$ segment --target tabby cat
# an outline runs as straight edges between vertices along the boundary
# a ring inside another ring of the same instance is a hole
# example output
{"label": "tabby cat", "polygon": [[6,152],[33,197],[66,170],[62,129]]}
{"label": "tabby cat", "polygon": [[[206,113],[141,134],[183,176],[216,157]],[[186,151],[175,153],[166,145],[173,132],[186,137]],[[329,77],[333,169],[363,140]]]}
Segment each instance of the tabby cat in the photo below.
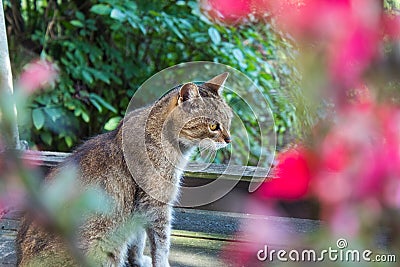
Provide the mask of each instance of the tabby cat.
{"label": "tabby cat", "polygon": [[[115,130],[92,138],[79,147],[61,164],[50,172],[44,184],[49,184],[64,169],[76,166],[78,170],[78,179],[82,187],[99,186],[106,192],[113,201],[114,205],[111,213],[107,215],[99,214],[90,216],[79,229],[76,239],[76,246],[98,266],[142,266],[169,267],[168,261],[172,213],[172,206],[178,198],[182,171],[191,153],[201,143],[208,147],[219,149],[231,142],[229,131],[232,116],[232,112],[221,96],[221,89],[229,73],[223,73],[202,84],[187,83],[173,89],[150,106],[129,112]],[[56,232],[48,229],[27,213],[23,218],[17,239],[17,266],[78,266],[77,261],[71,255],[71,251]],[[146,235],[150,243],[151,257],[143,256]],[[121,227],[126,231],[118,232]]]}

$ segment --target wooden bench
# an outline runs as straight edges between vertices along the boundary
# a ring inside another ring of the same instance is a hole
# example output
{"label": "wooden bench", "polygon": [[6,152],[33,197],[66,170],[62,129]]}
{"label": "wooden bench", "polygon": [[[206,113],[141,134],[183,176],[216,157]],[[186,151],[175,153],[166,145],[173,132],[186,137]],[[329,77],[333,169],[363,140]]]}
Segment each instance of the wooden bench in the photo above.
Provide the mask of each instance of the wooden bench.
{"label": "wooden bench", "polygon": [[[293,241],[300,236],[309,234],[316,231],[320,225],[320,221],[305,219],[281,217],[276,217],[229,212],[214,211],[208,210],[175,208],[175,218],[173,223],[172,242],[170,259],[172,266],[233,266],[237,259],[231,257],[224,262],[221,257],[221,251],[225,249],[235,249],[239,251],[245,244],[253,241],[250,233],[241,231],[241,224],[248,223],[258,225],[267,225],[271,231],[283,231],[293,237]],[[15,266],[15,238],[19,224],[19,212],[11,212],[0,220],[0,266]],[[199,179],[212,179],[225,170],[225,166],[217,165],[210,165],[204,170],[197,165],[190,164],[184,175],[187,183],[197,184]],[[51,167],[62,161],[69,154],[65,153],[43,152],[26,153],[24,157],[45,168]],[[241,179],[242,187],[246,188],[247,184],[255,171],[255,167],[239,167],[229,169],[231,179]],[[287,240],[280,240],[268,245],[279,247],[292,247],[297,245]],[[257,251],[253,251],[255,259]]]}

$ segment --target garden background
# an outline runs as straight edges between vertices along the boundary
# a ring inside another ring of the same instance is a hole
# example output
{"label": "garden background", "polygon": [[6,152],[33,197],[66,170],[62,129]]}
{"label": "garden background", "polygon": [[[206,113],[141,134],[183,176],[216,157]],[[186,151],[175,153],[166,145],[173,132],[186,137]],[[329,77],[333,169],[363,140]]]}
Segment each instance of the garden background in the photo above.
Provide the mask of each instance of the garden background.
{"label": "garden background", "polygon": [[[210,16],[204,3],[196,1],[171,1],[145,0],[135,1],[113,0],[91,1],[52,1],[30,0],[24,1],[6,0],[4,4],[11,59],[14,76],[18,77],[25,65],[38,57],[55,63],[59,71],[59,77],[52,90],[42,90],[32,95],[25,121],[19,121],[20,138],[29,142],[29,146],[39,150],[70,151],[83,140],[100,133],[114,129],[124,115],[130,99],[144,81],[159,71],[182,62],[197,61],[211,61],[225,64],[237,69],[247,75],[259,86],[273,111],[275,123],[270,126],[278,135],[278,147],[282,147],[298,133],[300,122],[307,124],[310,115],[304,109],[300,112],[306,116],[299,119],[292,97],[298,95],[298,75],[291,61],[296,53],[289,38],[271,26],[269,15],[243,19],[236,9],[227,20],[221,21]],[[256,164],[261,149],[259,135],[256,131],[257,119],[233,97],[229,103],[236,106],[235,110],[246,126],[252,146],[248,165]],[[229,157],[222,151],[214,161],[220,164]]]}
{"label": "garden background", "polygon": [[[398,253],[400,245],[400,90],[400,32],[399,1],[357,0],[307,0],[269,1],[265,0],[231,1],[220,0],[198,1],[16,1],[4,1],[11,60],[16,83],[16,99],[20,94],[31,95],[26,112],[20,112],[19,121],[21,136],[33,148],[43,150],[69,151],[83,139],[114,128],[123,115],[130,99],[142,82],[158,71],[181,62],[204,60],[227,64],[245,73],[261,88],[273,111],[275,123],[270,125],[278,136],[278,150],[290,143],[295,144],[279,153],[272,174],[276,179],[267,180],[254,194],[247,194],[235,200],[246,206],[246,213],[285,216],[279,204],[283,201],[291,203],[305,199],[317,204],[314,217],[323,221],[320,230],[300,240],[304,244],[325,248],[339,237],[344,237],[357,247],[392,254]],[[35,175],[33,164],[13,151],[4,149],[5,153],[0,154],[1,184],[0,208],[10,205],[46,207],[59,224],[72,232],[75,218],[67,214],[80,214],[99,196],[90,192],[75,199],[54,200],[66,195],[63,183],[44,194],[38,188],[39,175]],[[268,225],[244,223],[237,234],[250,233],[255,244],[243,248],[243,255],[227,248],[227,258],[239,257],[235,264],[241,266],[254,260],[254,252],[269,238],[293,240],[292,236],[280,228],[272,233]],[[232,98],[230,100],[250,133],[258,122]],[[0,98],[3,117],[0,125],[6,129],[13,117],[13,109],[5,98]],[[248,137],[253,149],[248,165],[257,160],[257,132]],[[49,81],[53,90],[38,89],[42,84],[28,85],[33,81]],[[67,212],[59,208],[63,203],[74,203]],[[45,74],[42,80],[34,76],[32,70]],[[216,161],[224,163],[224,155],[220,154]],[[58,81],[52,82],[55,72],[59,72]],[[300,207],[298,211],[304,216],[306,209]],[[348,265],[338,262],[331,266]],[[383,266],[372,262],[369,266]],[[0,148],[5,146],[0,139]]]}

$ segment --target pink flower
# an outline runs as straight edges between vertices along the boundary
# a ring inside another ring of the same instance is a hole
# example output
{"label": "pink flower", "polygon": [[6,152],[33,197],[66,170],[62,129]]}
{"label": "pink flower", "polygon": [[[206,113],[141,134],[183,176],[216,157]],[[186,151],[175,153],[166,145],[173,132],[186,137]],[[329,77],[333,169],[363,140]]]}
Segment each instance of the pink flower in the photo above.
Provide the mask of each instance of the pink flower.
{"label": "pink flower", "polygon": [[361,76],[371,63],[378,55],[379,45],[382,35],[381,7],[373,0],[305,0],[296,6],[292,3],[285,1],[272,1],[273,10],[279,25],[298,39],[306,42],[308,47],[311,43],[315,46],[322,47],[323,53],[327,56],[326,61],[327,71],[330,76],[330,81],[335,85],[339,85],[339,89],[353,87],[361,80]]}
{"label": "pink flower", "polygon": [[230,242],[224,248],[220,257],[230,265],[237,266],[265,266],[265,262],[262,262],[257,259],[257,253],[260,249],[264,249],[265,245],[269,246],[270,248],[276,244],[297,244],[300,237],[287,230],[288,229],[292,229],[293,225],[288,221],[281,220],[280,224],[273,223],[275,221],[266,219],[268,215],[275,219],[280,216],[273,207],[267,204],[263,200],[262,202],[252,199],[247,203],[248,207],[245,209],[252,214],[263,214],[261,215],[250,216],[241,220],[241,226],[239,231],[234,238],[238,240],[246,242]]}
{"label": "pink flower", "polygon": [[386,14],[382,17],[383,31],[384,35],[385,35],[391,38],[392,39],[396,40],[400,39],[400,16],[391,14]]}
{"label": "pink flower", "polygon": [[20,77],[19,86],[28,93],[32,93],[36,90],[40,88],[44,87],[54,82],[57,76],[57,72],[55,66],[48,61],[38,60],[28,64],[23,72]]}
{"label": "pink flower", "polygon": [[[400,135],[400,109],[388,106],[371,106],[367,108],[360,108],[356,106],[353,108],[349,107],[339,112],[336,123],[322,140],[316,144],[314,153],[319,153],[320,157],[317,167],[315,178],[313,178],[312,191],[324,204],[335,205],[357,201],[361,203],[373,198],[383,204],[386,202],[387,185],[391,184],[396,189],[400,178]],[[397,189],[393,190],[393,195],[397,195]],[[395,203],[396,196],[390,202]]]}
{"label": "pink flower", "polygon": [[311,177],[310,170],[306,155],[306,150],[302,148],[293,148],[279,154],[277,159],[278,163],[274,171],[276,178],[265,182],[256,193],[262,198],[289,199],[297,199],[302,197],[307,193],[309,182]]}
{"label": "pink flower", "polygon": [[354,89],[349,91],[349,95],[345,97],[347,101],[348,99],[348,103],[352,109],[358,109],[361,111],[359,112],[371,110],[372,107],[373,109],[374,103],[374,99],[369,89],[365,83],[361,82],[355,87],[357,88]]}
{"label": "pink flower", "polygon": [[379,31],[376,29],[370,29],[363,27],[360,25],[356,25],[353,30],[349,30],[346,34],[337,39],[332,41],[330,45],[328,45],[328,72],[330,73],[332,81],[336,84],[339,84],[348,88],[356,86],[359,83],[364,72],[378,55],[379,40]]}
{"label": "pink flower", "polygon": [[27,150],[29,151],[24,151],[22,157],[21,157],[23,165],[26,169],[30,170],[35,169],[39,166],[43,164],[43,162],[40,156],[40,152],[31,150]]}
{"label": "pink flower", "polygon": [[305,0],[303,1],[271,1],[272,11],[278,21],[278,23],[284,30],[301,39],[307,38],[318,39],[330,39],[335,36],[346,30],[343,26],[349,23],[351,19],[351,9],[350,0],[335,1],[321,0]]}
{"label": "pink flower", "polygon": [[391,208],[399,210],[400,208],[400,179],[390,179],[384,186],[383,196],[385,205]]}
{"label": "pink flower", "polygon": [[25,199],[25,191],[18,185],[12,184],[14,185],[9,185],[6,187],[6,191],[1,192],[0,197],[0,219],[9,212],[16,209],[16,208],[20,208],[23,204]]}
{"label": "pink flower", "polygon": [[270,0],[238,0],[234,1],[228,0],[202,0],[201,3],[201,7],[203,11],[207,14],[214,20],[220,21],[226,24],[235,24],[239,23],[244,22],[246,18],[252,15],[257,18],[261,18],[267,16],[270,10]]}
{"label": "pink flower", "polygon": [[[359,232],[360,226],[360,222],[356,211],[351,207],[344,205],[335,208],[331,211],[328,222],[332,231],[334,235],[341,237],[343,236],[350,237],[356,237]],[[327,217],[323,219],[328,219]]]}
{"label": "pink flower", "polygon": [[251,0],[240,0],[236,1],[224,0],[205,0],[201,2],[201,7],[211,18],[215,20],[222,21],[228,24],[233,24],[241,21],[251,13]]}

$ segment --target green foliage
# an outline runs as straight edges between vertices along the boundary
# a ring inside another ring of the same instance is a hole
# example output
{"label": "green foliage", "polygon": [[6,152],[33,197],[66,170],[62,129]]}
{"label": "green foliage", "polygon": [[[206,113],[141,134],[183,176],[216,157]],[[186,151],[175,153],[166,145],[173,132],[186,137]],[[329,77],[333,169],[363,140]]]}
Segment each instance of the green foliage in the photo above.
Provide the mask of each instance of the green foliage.
{"label": "green foliage", "polygon": [[384,0],[383,5],[384,3],[384,7],[386,10],[398,12],[400,11],[400,1],[398,0]]}
{"label": "green foliage", "polygon": [[[33,0],[34,6],[23,6],[22,10],[25,26],[25,41],[43,57],[48,57],[56,61],[62,73],[55,89],[35,95],[31,105],[33,126],[23,138],[40,145],[41,149],[65,151],[70,149],[82,139],[114,128],[119,120],[123,116],[130,99],[138,87],[150,76],[167,67],[183,62],[204,60],[217,62],[229,65],[248,75],[263,91],[275,114],[276,125],[274,130],[279,134],[282,145],[284,136],[293,128],[294,108],[282,92],[286,90],[285,80],[294,75],[293,70],[280,60],[287,55],[288,43],[266,23],[230,27],[212,23],[199,9],[197,1],[153,1],[141,0],[137,2],[122,0],[78,1],[64,1],[57,3]],[[242,112],[246,126],[250,132],[255,122],[253,117]],[[16,41],[11,41],[14,46],[12,51],[16,51]]]}

